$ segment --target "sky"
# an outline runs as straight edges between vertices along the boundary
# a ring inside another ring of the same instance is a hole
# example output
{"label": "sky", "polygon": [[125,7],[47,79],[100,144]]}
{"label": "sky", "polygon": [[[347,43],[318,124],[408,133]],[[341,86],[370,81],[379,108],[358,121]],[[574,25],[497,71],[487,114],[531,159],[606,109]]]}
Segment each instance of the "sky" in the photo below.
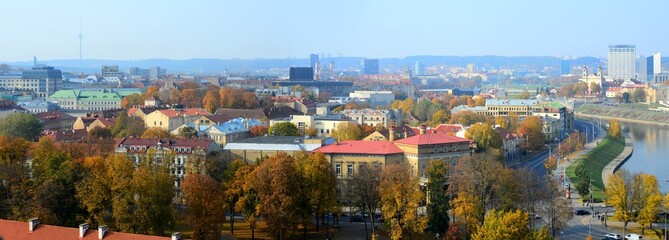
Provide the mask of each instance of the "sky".
{"label": "sky", "polygon": [[573,0],[546,1],[518,0],[413,0],[409,1],[379,0],[164,0],[77,0],[55,1],[22,0],[5,2],[0,17],[3,27],[0,37],[0,61],[29,61],[36,55],[40,60],[59,59],[79,59],[79,32],[83,34],[83,59],[137,60],[158,58],[171,59],[215,58],[221,59],[286,58],[307,58],[310,53],[320,53],[324,55],[381,58],[423,55],[471,56],[490,55],[513,56],[586,56],[605,57],[608,44],[635,44],[638,54],[647,56],[655,52],[669,52],[666,9],[669,9],[669,1]]}

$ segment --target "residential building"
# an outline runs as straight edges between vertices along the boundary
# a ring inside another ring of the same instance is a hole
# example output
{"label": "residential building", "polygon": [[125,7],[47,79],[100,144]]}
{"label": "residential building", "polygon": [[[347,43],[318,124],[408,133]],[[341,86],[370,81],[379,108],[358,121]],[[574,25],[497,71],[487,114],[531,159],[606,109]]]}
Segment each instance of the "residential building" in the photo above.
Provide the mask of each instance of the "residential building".
{"label": "residential building", "polygon": [[348,119],[354,120],[360,125],[376,126],[381,125],[385,127],[395,126],[399,126],[403,125],[404,113],[403,115],[402,109],[376,110],[374,109],[347,109],[342,112]]}
{"label": "residential building", "polygon": [[310,67],[290,67],[289,72],[289,77],[290,81],[313,81],[314,79],[314,68]]}
{"label": "residential building", "polygon": [[131,91],[123,91],[123,89],[96,89],[92,90],[60,90],[49,96],[48,100],[57,104],[61,110],[73,110],[96,111],[119,109],[121,108],[121,103],[123,98],[133,93],[141,93],[141,91],[134,89]]}
{"label": "residential building", "polygon": [[258,160],[268,157],[272,157],[280,152],[284,152],[291,155],[303,151],[311,152],[320,147],[327,145],[334,144],[335,140],[332,138],[311,138],[292,136],[261,136],[257,137],[243,139],[227,143],[223,149],[223,155],[230,159],[242,159],[249,163],[257,163]]}
{"label": "residential building", "polygon": [[364,59],[362,62],[362,73],[366,75],[372,75],[379,74],[379,60],[377,59]]}
{"label": "residential building", "polygon": [[186,169],[196,161],[204,161],[208,155],[219,152],[220,148],[213,140],[191,139],[160,139],[138,138],[123,138],[115,140],[116,153],[126,154],[134,163],[136,167],[142,160],[151,159],[158,164],[168,164],[171,175],[175,177],[174,182],[175,189],[181,189],[181,184],[187,173]]}
{"label": "residential building", "polygon": [[49,112],[45,112],[37,113],[37,117],[39,118],[42,123],[42,129],[49,130],[69,130],[73,128],[73,124],[78,119],[61,111],[51,111]]}
{"label": "residential building", "polygon": [[370,104],[370,108],[371,107],[383,106],[381,107],[389,106],[395,99],[395,94],[391,91],[364,91],[358,90],[349,94],[349,98],[354,98]]}
{"label": "residential building", "polygon": [[[365,141],[389,141],[393,141],[399,139],[411,137],[419,134],[418,128],[413,128],[405,124],[405,125],[396,126],[391,126],[380,131],[376,131],[372,133],[363,139]],[[393,134],[391,137],[391,132]]]}
{"label": "residential building", "polygon": [[617,80],[625,80],[634,79],[635,77],[636,50],[634,45],[610,45],[608,52],[608,64],[607,69],[608,73],[608,77]]}
{"label": "residential building", "polygon": [[[573,131],[574,116],[573,112],[568,110],[566,106],[560,103],[556,102],[548,102],[546,103],[542,103],[533,107],[533,111],[532,115],[540,117],[544,120],[544,132],[546,136],[546,139],[550,141],[556,138],[561,139],[565,138],[567,133],[569,133]],[[550,119],[551,121],[545,120]]]}
{"label": "residential building", "polygon": [[28,111],[34,114],[55,111],[58,109],[58,105],[55,104],[47,101],[41,100],[31,100],[33,101],[19,102],[18,101],[17,105]]}
{"label": "residential building", "polygon": [[86,127],[87,132],[89,132],[93,129],[97,127],[104,128],[111,128],[116,122],[116,118],[109,118],[99,117],[92,122]]}
{"label": "residential building", "polygon": [[305,98],[294,97],[288,96],[276,96],[271,98],[273,102],[275,107],[289,107],[294,109],[306,115],[311,115],[316,114],[316,107],[317,107],[316,103],[312,101]]}
{"label": "residential building", "polygon": [[211,115],[210,113],[203,109],[199,108],[187,108],[185,109],[167,109],[154,111],[145,117],[145,126],[149,128],[152,127],[157,127],[165,130],[171,132],[185,123],[194,121],[202,116]]}
{"label": "residential building", "polygon": [[44,66],[36,66],[31,69],[22,72],[4,73],[0,75],[0,89],[14,91],[26,91],[31,93],[35,98],[43,100],[62,88],[63,82],[62,72],[54,67]]}
{"label": "residential building", "polygon": [[19,113],[29,113],[28,111],[19,106],[13,102],[8,100],[0,99],[0,119],[1,119],[12,114]]}
{"label": "residential building", "polygon": [[504,100],[494,99],[486,100],[485,106],[487,109],[486,114],[495,117],[500,117],[498,116],[506,117],[514,114],[518,116],[521,120],[528,116],[531,116],[533,112],[532,107],[538,104],[538,100],[526,100],[512,99]]}
{"label": "residential building", "polygon": [[80,224],[79,228],[63,227],[59,226],[42,224],[38,218],[32,218],[27,221],[19,221],[0,219],[0,237],[6,240],[130,240],[181,240],[179,232],[172,233],[172,237],[167,237],[118,232],[110,231],[107,225],[102,225],[95,229],[89,229],[90,225],[87,223]]}
{"label": "residential building", "polygon": [[138,107],[134,106],[130,108],[129,108],[127,112],[128,116],[131,117],[136,117],[145,120],[146,115],[147,115],[155,111],[160,110],[169,109],[165,107]]}
{"label": "residential building", "polygon": [[520,137],[517,133],[512,133],[505,129],[500,127],[496,127],[495,130],[500,136],[502,140],[502,149],[507,160],[508,159],[514,159],[520,156],[522,146],[524,142],[524,138]]}
{"label": "residential building", "polygon": [[218,144],[222,146],[230,142],[249,137],[249,131],[251,127],[258,126],[263,126],[263,123],[256,119],[245,119],[240,117],[232,119],[222,123],[210,121],[209,116],[203,116],[190,123],[181,126],[171,132],[172,135],[179,135],[182,128],[189,127],[195,129],[201,138],[208,138],[213,140]]}
{"label": "residential building", "polygon": [[340,115],[319,116],[321,115],[291,115],[290,117],[270,120],[270,126],[274,126],[276,123],[283,122],[289,122],[294,124],[297,128],[300,134],[304,134],[307,128],[314,128],[317,132],[319,137],[329,136],[338,125],[349,122],[356,123],[356,121],[342,118],[344,117]]}

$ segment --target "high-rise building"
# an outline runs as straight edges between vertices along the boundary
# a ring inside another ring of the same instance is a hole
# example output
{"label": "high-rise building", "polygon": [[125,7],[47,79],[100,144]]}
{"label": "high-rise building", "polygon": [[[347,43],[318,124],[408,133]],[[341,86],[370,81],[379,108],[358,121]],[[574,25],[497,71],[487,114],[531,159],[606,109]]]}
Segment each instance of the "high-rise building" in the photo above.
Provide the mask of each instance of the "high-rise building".
{"label": "high-rise building", "polygon": [[560,74],[563,75],[569,75],[571,73],[571,69],[570,60],[566,59],[562,59],[564,60],[561,60],[560,70]]}
{"label": "high-rise building", "polygon": [[646,73],[646,78],[649,82],[654,80],[654,76],[660,73],[661,73],[661,53],[658,52],[647,58],[646,59],[646,70],[645,75]]}
{"label": "high-rise building", "polygon": [[422,61],[416,61],[414,67],[414,75],[425,75],[425,67]]}
{"label": "high-rise building", "polygon": [[372,75],[379,74],[379,60],[377,59],[364,59],[363,62],[362,66],[363,70],[363,74],[368,75]]}
{"label": "high-rise building", "polygon": [[289,73],[289,77],[290,81],[313,81],[314,79],[314,72],[313,68],[309,67],[290,67]]}
{"label": "high-rise building", "polygon": [[317,54],[310,54],[310,66],[313,70],[314,68],[315,70],[316,64],[319,60],[319,55]]}
{"label": "high-rise building", "polygon": [[634,79],[636,71],[635,70],[636,54],[635,45],[610,45],[608,53],[608,65],[607,69],[608,73],[608,77],[617,80],[625,80]]}
{"label": "high-rise building", "polygon": [[150,77],[151,79],[155,79],[166,76],[166,69],[159,67],[155,66],[157,67],[151,67],[150,70]]}
{"label": "high-rise building", "polygon": [[101,70],[101,74],[103,78],[112,77],[117,77],[121,78],[123,77],[123,73],[119,71],[119,66],[117,65],[102,65]]}

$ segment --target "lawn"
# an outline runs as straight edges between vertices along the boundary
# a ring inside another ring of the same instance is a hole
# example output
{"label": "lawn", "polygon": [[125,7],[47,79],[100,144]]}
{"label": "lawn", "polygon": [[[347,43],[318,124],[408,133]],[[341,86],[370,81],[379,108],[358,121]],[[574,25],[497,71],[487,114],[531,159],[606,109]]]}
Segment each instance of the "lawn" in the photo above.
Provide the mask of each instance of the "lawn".
{"label": "lawn", "polygon": [[582,163],[584,164],[586,171],[592,181],[593,198],[600,201],[604,198],[604,186],[601,175],[604,168],[609,163],[623,151],[624,147],[624,139],[616,139],[608,135],[603,139],[601,140],[600,144],[587,154],[578,159],[567,168],[566,171],[567,176],[571,179],[572,183],[576,183],[580,180],[575,175],[575,170],[578,165]]}

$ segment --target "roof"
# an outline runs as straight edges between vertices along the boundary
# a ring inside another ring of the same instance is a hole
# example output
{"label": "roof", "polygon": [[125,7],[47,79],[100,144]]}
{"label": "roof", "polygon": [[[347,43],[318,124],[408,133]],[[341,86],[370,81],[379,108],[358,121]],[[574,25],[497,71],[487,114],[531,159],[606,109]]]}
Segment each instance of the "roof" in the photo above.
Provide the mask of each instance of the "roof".
{"label": "roof", "polygon": [[539,103],[535,100],[515,99],[507,99],[503,100],[493,99],[488,99],[490,100],[486,100],[486,106],[497,106],[501,105],[510,106],[531,106],[536,105]]}
{"label": "roof", "polygon": [[230,119],[238,117],[247,118],[249,118],[262,119],[266,117],[265,113],[260,109],[238,109],[222,108],[218,108],[214,114],[215,115],[224,115],[230,117]]}
{"label": "roof", "polygon": [[303,113],[295,109],[288,107],[274,107],[265,113],[268,119],[276,119],[289,117],[293,115],[303,115]]}
{"label": "roof", "polygon": [[235,142],[231,143],[227,143],[224,148],[224,150],[252,150],[275,151],[313,151],[321,146],[321,144],[309,144],[295,143],[291,144],[287,143],[244,143]]}
{"label": "roof", "polygon": [[549,107],[561,109],[562,108],[566,108],[566,106],[558,102],[551,102],[547,103],[543,103],[542,106],[543,107]]}
{"label": "roof", "polygon": [[65,119],[72,120],[77,118],[60,111],[50,111],[48,112],[42,112],[37,114],[37,116],[40,120],[44,121],[51,120],[56,120]]}
{"label": "roof", "polygon": [[156,110],[158,111],[165,115],[169,117],[186,116],[206,115],[210,115],[210,113],[205,110],[201,108],[184,108],[186,109],[178,110],[172,109]]}
{"label": "roof", "polygon": [[202,147],[207,149],[212,141],[213,140],[207,139],[206,140],[200,139],[167,139],[145,138],[121,138],[119,139],[115,139],[117,147],[121,145],[132,146],[157,146],[159,142],[163,147]]}
{"label": "roof", "polygon": [[436,130],[437,132],[444,133],[455,133],[461,131],[463,128],[463,126],[459,124],[440,124],[440,125],[433,129],[430,130]]}
{"label": "roof", "polygon": [[464,143],[464,142],[468,143],[471,141],[468,139],[437,133],[427,133],[425,134],[421,134],[411,137],[395,141],[395,143],[405,144],[412,145],[429,145],[438,144],[459,143]]}
{"label": "roof", "polygon": [[[75,240],[98,240],[98,230],[94,229],[89,229],[85,234],[83,238],[79,238],[79,229],[66,227],[41,224],[38,225],[33,232],[29,232],[29,223],[9,220],[4,220],[0,219],[0,236],[7,240],[66,240],[70,239]],[[109,231],[104,234],[103,240],[159,240],[170,239],[170,237],[165,237],[116,232]]]}
{"label": "roof", "polygon": [[329,145],[321,147],[315,150],[326,154],[357,154],[380,155],[402,154],[405,153],[392,142],[384,141],[372,141],[352,140],[350,141],[346,141],[336,144]]}

